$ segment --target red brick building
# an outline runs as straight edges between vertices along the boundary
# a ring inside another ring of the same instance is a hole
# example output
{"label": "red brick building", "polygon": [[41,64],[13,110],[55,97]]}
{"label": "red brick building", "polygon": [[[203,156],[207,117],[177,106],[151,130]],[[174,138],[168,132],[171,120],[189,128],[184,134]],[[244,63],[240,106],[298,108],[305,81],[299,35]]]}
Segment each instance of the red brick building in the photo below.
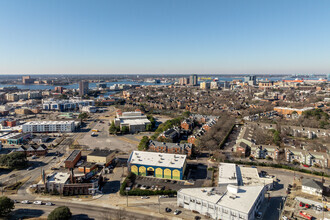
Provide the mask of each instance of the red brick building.
{"label": "red brick building", "polygon": [[149,150],[155,152],[167,153],[178,154],[184,154],[188,156],[191,156],[192,152],[192,148],[193,148],[192,144],[188,143],[181,144],[177,143],[169,143],[154,141],[150,141],[149,144]]}
{"label": "red brick building", "polygon": [[65,161],[64,164],[65,162],[65,168],[74,168],[74,167],[79,160],[80,160],[81,156],[81,151],[79,150],[74,150]]}

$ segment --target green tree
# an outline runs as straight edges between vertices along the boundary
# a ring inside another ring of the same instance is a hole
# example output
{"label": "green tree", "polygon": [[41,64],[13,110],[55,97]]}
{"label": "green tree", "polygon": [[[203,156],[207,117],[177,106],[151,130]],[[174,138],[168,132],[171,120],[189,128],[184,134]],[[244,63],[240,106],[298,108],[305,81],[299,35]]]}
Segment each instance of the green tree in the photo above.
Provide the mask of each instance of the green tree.
{"label": "green tree", "polygon": [[88,114],[85,112],[81,113],[80,113],[78,117],[78,120],[79,118],[82,124],[82,121],[88,118]]}
{"label": "green tree", "polygon": [[10,169],[18,169],[25,168],[28,164],[28,162],[26,158],[25,153],[21,152],[13,152],[13,153],[5,155],[0,156],[0,166],[8,167]]}
{"label": "green tree", "polygon": [[146,131],[152,131],[152,124],[147,124],[146,127]]}
{"label": "green tree", "polygon": [[280,132],[276,130],[275,132],[274,130],[273,136],[273,140],[276,145],[279,145],[281,140],[280,133]]}
{"label": "green tree", "polygon": [[65,206],[60,206],[55,209],[49,214],[47,219],[50,220],[67,220],[71,219],[72,215],[72,214],[69,208]]}
{"label": "green tree", "polygon": [[143,136],[138,146],[138,150],[147,150],[149,145],[149,140],[150,140],[147,136]]}
{"label": "green tree", "polygon": [[109,128],[109,133],[112,134],[116,134],[117,130],[116,126],[115,125],[114,121],[113,120]]}
{"label": "green tree", "polygon": [[129,133],[129,127],[127,126],[122,126],[121,131],[122,134],[126,134]]}
{"label": "green tree", "polygon": [[185,111],[183,114],[184,117],[186,118],[190,116],[191,115],[190,111]]}
{"label": "green tree", "polygon": [[155,118],[151,115],[147,115],[148,120],[151,122],[152,128],[154,128],[156,124],[156,122]]}
{"label": "green tree", "polygon": [[0,197],[0,216],[4,216],[3,217],[8,215],[14,208],[14,202],[9,198],[5,196],[1,196],[3,197]]}

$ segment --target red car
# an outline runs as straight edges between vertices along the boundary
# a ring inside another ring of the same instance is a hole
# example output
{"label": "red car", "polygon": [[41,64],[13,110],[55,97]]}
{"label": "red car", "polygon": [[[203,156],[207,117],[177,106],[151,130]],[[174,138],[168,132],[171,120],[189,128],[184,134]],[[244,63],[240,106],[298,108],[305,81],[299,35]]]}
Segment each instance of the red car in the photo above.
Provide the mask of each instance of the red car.
{"label": "red car", "polygon": [[310,208],[310,205],[309,204],[305,204],[306,209],[307,208]]}
{"label": "red car", "polygon": [[304,206],[304,203],[300,202],[299,206],[300,204],[300,207],[302,207]]}

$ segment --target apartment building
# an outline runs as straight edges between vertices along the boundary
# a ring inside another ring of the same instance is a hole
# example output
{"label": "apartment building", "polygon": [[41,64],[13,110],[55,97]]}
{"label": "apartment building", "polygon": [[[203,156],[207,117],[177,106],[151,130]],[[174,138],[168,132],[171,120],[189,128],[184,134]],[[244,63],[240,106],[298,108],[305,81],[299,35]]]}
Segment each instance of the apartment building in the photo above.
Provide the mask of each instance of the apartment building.
{"label": "apartment building", "polygon": [[165,153],[184,154],[190,157],[192,153],[192,144],[186,143],[182,144],[178,143],[169,143],[154,141],[151,140],[149,143],[149,151],[151,151]]}
{"label": "apartment building", "polygon": [[43,133],[52,132],[73,132],[75,129],[75,125],[74,121],[30,121],[32,122],[28,122],[22,125],[22,129],[23,133],[28,133],[45,132]]}

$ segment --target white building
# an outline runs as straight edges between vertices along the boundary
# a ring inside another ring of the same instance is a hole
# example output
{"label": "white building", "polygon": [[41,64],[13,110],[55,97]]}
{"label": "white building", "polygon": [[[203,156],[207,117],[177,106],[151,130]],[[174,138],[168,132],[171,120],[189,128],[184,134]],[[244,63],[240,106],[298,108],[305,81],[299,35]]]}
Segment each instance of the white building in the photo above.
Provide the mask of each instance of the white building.
{"label": "white building", "polygon": [[274,183],[274,179],[271,177],[263,177],[259,175],[257,168],[239,166],[235,164],[227,163],[220,163],[219,166],[219,173],[218,186],[228,185],[229,184],[241,186],[264,186],[266,190],[270,190],[273,189]]}
{"label": "white building", "polygon": [[22,129],[23,133],[27,133],[44,132],[73,132],[75,128],[75,124],[74,121],[30,121],[32,122],[28,122],[22,125]]}
{"label": "white building", "polygon": [[138,111],[134,111],[136,112],[128,112],[120,113],[122,112],[117,112],[117,117],[114,122],[116,126],[120,126],[121,129],[124,126],[128,127],[131,134],[132,133],[141,132],[146,131],[146,126],[151,123],[148,119],[146,115],[144,115],[140,112]]}
{"label": "white building", "polygon": [[263,200],[265,191],[263,186],[240,186],[228,185],[224,186],[215,188],[185,188],[178,191],[177,200],[177,205],[186,209],[188,209],[210,217],[214,219],[231,220],[250,220],[255,219],[255,216],[260,207]]}
{"label": "white building", "polygon": [[53,173],[47,176],[46,179],[46,183],[47,191],[51,193],[54,192],[56,192],[62,194],[63,192],[64,185],[70,181],[70,174],[68,173],[59,172],[57,173]]}
{"label": "white building", "polygon": [[50,99],[46,100],[43,100],[43,110],[63,111],[74,110],[78,110],[82,108],[84,107],[82,106],[94,106],[95,104],[96,103],[92,100],[73,99],[67,100],[57,100]]}
{"label": "white building", "polygon": [[305,179],[305,177],[302,181],[302,192],[309,194],[318,196],[322,196],[323,190],[323,184],[320,182],[313,179]]}

